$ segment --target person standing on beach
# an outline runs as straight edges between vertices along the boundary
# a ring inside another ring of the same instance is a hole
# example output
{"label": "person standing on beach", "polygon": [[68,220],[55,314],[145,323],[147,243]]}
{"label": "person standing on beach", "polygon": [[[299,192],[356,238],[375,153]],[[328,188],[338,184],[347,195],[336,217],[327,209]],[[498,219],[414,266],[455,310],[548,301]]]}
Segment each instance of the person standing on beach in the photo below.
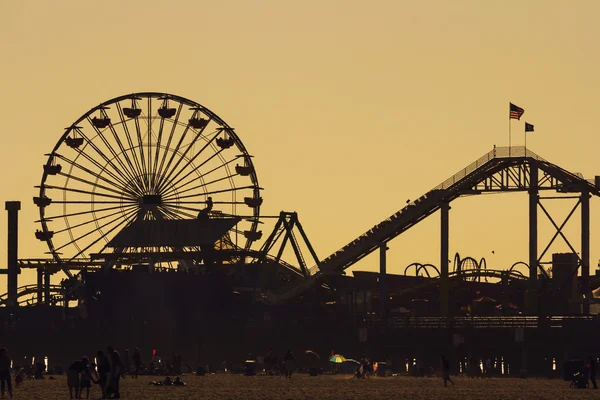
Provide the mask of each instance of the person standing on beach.
{"label": "person standing on beach", "polygon": [[291,350],[288,349],[284,357],[285,371],[285,377],[291,379],[293,369],[296,365],[296,361],[293,355],[292,354]]}
{"label": "person standing on beach", "polygon": [[107,398],[107,394],[106,392],[108,380],[108,376],[110,372],[110,363],[108,358],[104,354],[102,350],[98,350],[97,353],[96,359],[98,378],[98,383],[101,389],[102,393],[102,399]]}
{"label": "person standing on beach", "polygon": [[130,365],[129,349],[125,349],[124,352],[122,362],[123,360],[123,368],[122,377],[125,378],[126,374],[130,373],[131,366]]}
{"label": "person standing on beach", "polygon": [[449,362],[445,357],[444,355],[441,356],[442,362],[442,371],[443,375],[444,385],[446,388],[448,380],[454,387],[454,383],[450,378],[450,367]]}
{"label": "person standing on beach", "polygon": [[135,371],[133,376],[137,379],[138,378],[138,374],[141,368],[141,356],[140,351],[138,347],[136,347],[133,354],[132,359]]}
{"label": "person standing on beach", "polygon": [[11,367],[11,360],[7,352],[7,348],[0,348],[0,386],[1,398],[4,399],[5,389],[5,384],[8,391],[9,398],[13,398],[12,391],[12,386],[10,369]]}
{"label": "person standing on beach", "polygon": [[112,385],[112,389],[114,390],[114,394],[113,398],[120,398],[119,386],[121,373],[122,373],[123,363],[120,354],[110,345],[107,349],[109,359],[111,364],[110,377],[110,385]]}
{"label": "person standing on beach", "polygon": [[67,387],[68,385],[70,399],[79,399],[81,386],[80,381],[80,375],[88,366],[89,360],[87,357],[83,357],[81,360],[77,360],[72,363],[68,368],[66,372],[67,380]]}
{"label": "person standing on beach", "polygon": [[[79,386],[79,399],[83,399],[83,389],[86,389],[86,399],[89,399],[91,387],[92,387],[92,383],[99,383],[99,378],[94,368],[95,364],[91,363],[90,365],[89,360],[86,363],[86,367],[82,371],[80,375]],[[96,379],[92,378],[94,373],[96,375]]]}

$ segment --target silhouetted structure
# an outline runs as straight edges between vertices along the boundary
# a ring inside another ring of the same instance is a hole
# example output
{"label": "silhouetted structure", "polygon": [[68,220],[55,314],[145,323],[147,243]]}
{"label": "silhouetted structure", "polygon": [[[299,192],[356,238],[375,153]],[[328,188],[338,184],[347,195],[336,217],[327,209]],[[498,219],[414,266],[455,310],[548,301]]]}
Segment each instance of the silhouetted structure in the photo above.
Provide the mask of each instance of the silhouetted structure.
{"label": "silhouetted structure", "polygon": [[[138,93],[109,100],[88,111],[66,129],[45,163],[38,194],[33,200],[41,215],[35,237],[48,245],[50,259],[17,259],[17,202],[9,202],[9,253],[7,294],[0,297],[1,334],[12,339],[11,348],[45,355],[51,343],[70,341],[74,356],[86,346],[102,348],[110,341],[118,349],[138,345],[143,353],[158,347],[165,354],[202,354],[202,358],[221,362],[225,352],[231,357],[285,342],[328,352],[331,347],[361,348],[366,343],[374,353],[395,346],[394,353],[434,359],[454,347],[453,361],[476,349],[490,358],[505,357],[520,368],[536,369],[528,354],[543,354],[548,346],[536,347],[531,340],[551,341],[555,359],[563,359],[566,351],[595,351],[590,333],[600,322],[589,315],[593,289],[600,286],[600,278],[589,275],[589,198],[599,194],[600,178],[590,182],[549,162],[521,147],[494,149],[329,256],[319,260],[295,211],[272,216],[259,215],[263,200],[252,158],[233,128],[204,106],[179,96],[160,93]],[[488,270],[485,260],[456,256],[452,270],[448,252],[451,202],[463,196],[516,191],[529,193],[529,259],[505,271]],[[440,265],[413,263],[417,277],[387,274],[387,243],[439,210],[440,214]],[[549,199],[575,199],[577,203],[567,219],[581,206],[581,250],[577,252],[543,204]],[[553,275],[544,266],[553,240],[540,252],[538,248],[538,210],[548,217],[572,252],[552,255]],[[343,271],[379,248],[380,273],[356,272],[351,279]],[[18,287],[17,275],[22,267],[38,270],[38,284]],[[270,217],[277,221],[259,250],[252,247],[263,235],[258,223]],[[52,285],[49,277],[62,270],[67,276],[60,285]],[[286,248],[292,248],[296,265],[282,260]],[[81,344],[79,331],[91,332]],[[491,342],[499,347],[494,350],[484,347]],[[52,354],[55,359],[73,355]],[[526,275],[516,268],[526,266]],[[94,335],[101,324],[102,334]]]}

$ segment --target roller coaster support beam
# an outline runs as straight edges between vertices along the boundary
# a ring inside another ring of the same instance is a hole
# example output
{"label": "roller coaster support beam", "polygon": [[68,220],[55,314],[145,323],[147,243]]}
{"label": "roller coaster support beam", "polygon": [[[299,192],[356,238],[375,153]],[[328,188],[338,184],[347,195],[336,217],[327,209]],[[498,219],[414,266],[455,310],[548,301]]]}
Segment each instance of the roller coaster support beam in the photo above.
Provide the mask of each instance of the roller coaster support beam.
{"label": "roller coaster support beam", "polygon": [[387,317],[388,307],[387,277],[386,264],[386,252],[388,248],[385,243],[380,245],[380,272],[379,276],[380,288],[380,296],[381,318],[384,319]]}
{"label": "roller coaster support beam", "polygon": [[318,266],[320,263],[319,259],[313,247],[298,218],[296,213],[294,213],[295,223],[295,224],[301,235],[303,240],[304,240],[305,244],[314,260],[315,260]]}
{"label": "roller coaster support beam", "polygon": [[509,305],[509,271],[501,271],[502,298],[502,314],[504,315],[508,315]]}
{"label": "roller coaster support beam", "polygon": [[44,301],[48,306],[50,303],[50,273],[48,269],[44,269]]}
{"label": "roller coaster support beam", "polygon": [[440,258],[440,308],[441,316],[449,316],[449,279],[448,275],[449,265],[449,261],[448,257],[449,251],[449,213],[450,207],[448,202],[444,201],[440,205],[441,219],[441,243],[440,247],[441,251]]}
{"label": "roller coaster support beam", "polygon": [[8,275],[8,296],[7,307],[17,307],[18,305],[17,297],[18,277],[19,270],[18,261],[18,212],[21,207],[20,201],[7,201],[5,204],[5,208],[8,212],[8,244],[7,251],[8,255],[7,259]]}
{"label": "roller coaster support beam", "polygon": [[581,213],[581,262],[582,294],[583,293],[583,315],[589,315],[590,309],[590,299],[591,293],[589,287],[590,249],[590,210],[589,206],[590,194],[586,191],[582,191],[580,198],[582,208]]}
{"label": "roller coaster support beam", "polygon": [[529,163],[530,171],[529,200],[529,271],[528,294],[526,312],[529,316],[537,314],[537,281],[538,259],[537,245],[538,237],[537,208],[539,199],[538,176],[538,167],[536,162]]}
{"label": "roller coaster support beam", "polygon": [[44,268],[38,267],[37,270],[37,304],[39,305],[43,303],[43,286]]}

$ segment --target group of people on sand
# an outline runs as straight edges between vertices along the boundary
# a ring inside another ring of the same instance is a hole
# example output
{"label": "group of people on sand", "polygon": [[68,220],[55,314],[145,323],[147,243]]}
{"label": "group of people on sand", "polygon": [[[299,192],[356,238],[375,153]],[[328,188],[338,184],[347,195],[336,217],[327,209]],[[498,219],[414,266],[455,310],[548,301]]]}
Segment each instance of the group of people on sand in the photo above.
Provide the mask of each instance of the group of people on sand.
{"label": "group of people on sand", "polygon": [[264,359],[264,361],[269,375],[278,375],[279,371],[283,371],[286,378],[291,379],[293,370],[298,368],[297,363],[291,351],[289,348],[283,357],[279,357],[270,350]]}
{"label": "group of people on sand", "polygon": [[175,380],[170,380],[172,379],[168,376],[162,381],[154,381],[150,382],[151,385],[158,386],[186,386],[186,383],[182,381],[180,377],[176,377]]}
{"label": "group of people on sand", "polygon": [[[97,363],[90,362],[89,358],[84,356],[79,360],[75,360],[68,368],[66,372],[70,399],[81,399],[84,388],[86,393],[86,399],[89,398],[92,383],[98,384],[101,390],[103,399],[113,398],[116,399],[120,398],[120,380],[125,371],[124,368],[124,363],[119,353],[113,347],[108,346],[106,355],[102,350],[98,350],[95,358]],[[136,358],[136,353],[139,357],[139,350],[136,348],[134,355],[134,365],[137,365]],[[134,376],[137,377],[137,368]]]}
{"label": "group of people on sand", "polygon": [[[5,397],[5,392],[8,392],[9,399],[13,397],[13,389],[11,379],[11,366],[12,362],[9,356],[7,348],[0,348],[0,386],[1,398],[4,399]],[[14,375],[15,387],[19,387],[24,380],[25,376],[24,368],[18,368]]]}

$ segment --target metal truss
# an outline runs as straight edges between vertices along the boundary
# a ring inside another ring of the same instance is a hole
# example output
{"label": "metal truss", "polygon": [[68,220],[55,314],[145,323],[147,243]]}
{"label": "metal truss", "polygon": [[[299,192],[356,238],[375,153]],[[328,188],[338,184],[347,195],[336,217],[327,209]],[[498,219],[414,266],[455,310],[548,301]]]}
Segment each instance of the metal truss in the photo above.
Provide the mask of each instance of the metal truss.
{"label": "metal truss", "polygon": [[302,253],[299,241],[294,233],[294,229],[298,231],[314,262],[318,265],[319,260],[299,220],[296,212],[281,212],[278,220],[272,232],[264,243],[259,252],[260,254],[259,260],[266,260],[268,255],[276,246],[280,242],[274,261],[278,264],[288,243],[291,245],[303,276],[308,277],[310,274],[305,258]]}

